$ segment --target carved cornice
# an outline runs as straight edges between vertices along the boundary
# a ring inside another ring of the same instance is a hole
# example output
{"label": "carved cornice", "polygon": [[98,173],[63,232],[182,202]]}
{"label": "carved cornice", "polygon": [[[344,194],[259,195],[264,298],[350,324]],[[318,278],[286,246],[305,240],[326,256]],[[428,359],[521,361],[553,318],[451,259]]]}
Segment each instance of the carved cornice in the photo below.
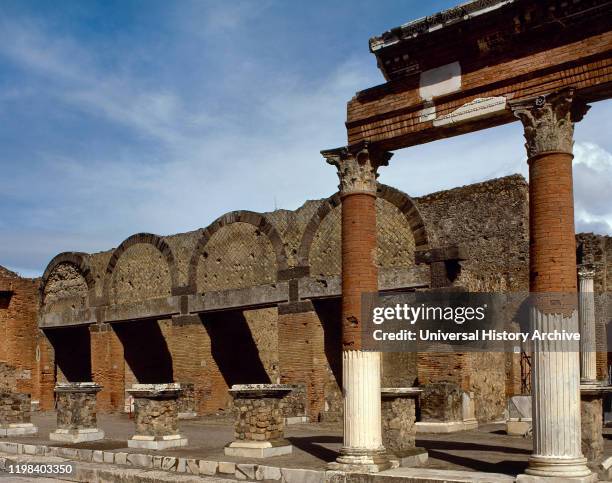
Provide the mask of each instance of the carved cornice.
{"label": "carved cornice", "polygon": [[340,183],[338,187],[341,195],[342,196],[353,193],[367,193],[376,196],[377,185],[376,182],[378,175],[377,171],[379,167],[388,165],[388,161],[392,157],[392,153],[374,148],[366,142],[352,147],[345,147],[329,150],[320,151],[328,163],[337,167]]}
{"label": "carved cornice", "polygon": [[565,89],[565,90],[527,100],[510,102],[510,107],[516,117],[520,119],[524,127],[525,146],[529,158],[547,152],[559,152],[572,153],[573,141],[574,123],[581,120],[590,107],[580,100],[575,98],[574,89]]}

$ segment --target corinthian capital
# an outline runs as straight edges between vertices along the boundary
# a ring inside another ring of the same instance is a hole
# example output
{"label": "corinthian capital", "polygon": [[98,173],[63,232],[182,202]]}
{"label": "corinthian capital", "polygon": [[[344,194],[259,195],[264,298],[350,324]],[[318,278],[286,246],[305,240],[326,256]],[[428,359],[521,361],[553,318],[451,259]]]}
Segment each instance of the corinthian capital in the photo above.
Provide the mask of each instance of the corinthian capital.
{"label": "corinthian capital", "polygon": [[365,193],[376,194],[376,180],[378,176],[377,171],[379,167],[388,165],[388,161],[392,157],[392,153],[375,149],[366,142],[363,142],[356,146],[321,151],[321,153],[329,164],[336,166],[340,182],[339,187],[340,194],[344,195],[352,193]]}
{"label": "corinthian capital", "polygon": [[510,102],[510,107],[516,117],[520,119],[524,127],[525,146],[529,158],[542,153],[551,151],[572,153],[573,141],[574,123],[581,120],[590,107],[583,102],[575,98],[574,89],[565,89],[565,90],[538,97],[534,99]]}

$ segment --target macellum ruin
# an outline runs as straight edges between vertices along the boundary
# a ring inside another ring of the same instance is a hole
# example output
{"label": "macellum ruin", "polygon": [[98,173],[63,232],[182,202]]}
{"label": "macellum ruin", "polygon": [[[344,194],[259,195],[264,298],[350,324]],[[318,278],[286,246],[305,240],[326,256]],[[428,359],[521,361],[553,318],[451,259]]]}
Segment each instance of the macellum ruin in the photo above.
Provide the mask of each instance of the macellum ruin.
{"label": "macellum ruin", "polygon": [[[284,421],[343,422],[343,446],[329,467],[339,471],[378,472],[393,467],[405,452],[415,455],[414,433],[464,431],[492,421],[507,420],[509,431],[533,431],[533,450],[522,481],[556,481],[564,476],[590,482],[605,455],[602,427],[610,355],[605,332],[612,313],[594,294],[612,290],[612,237],[575,232],[572,183],[573,131],[577,122],[588,122],[589,106],[612,95],[612,4],[604,0],[479,0],[397,27],[369,41],[386,82],[359,92],[347,103],[347,142],[321,153],[339,178],[339,191],[322,200],[307,201],[296,211],[226,213],[204,229],[168,236],[140,233],[101,253],[62,252],[50,261],[41,279],[29,280],[0,268],[1,393],[0,436],[32,433],[29,410],[58,410],[58,426],[50,439],[71,443],[104,439],[104,428],[95,421],[95,413],[136,411],[135,432],[127,447],[156,450],[189,445],[176,420],[237,410],[236,437],[226,454],[266,457],[291,452],[283,435]],[[485,292],[580,293],[578,304],[550,294],[533,310],[534,323],[560,329],[579,327],[582,340],[598,351],[515,353],[383,353],[361,351],[361,294],[369,292],[429,291],[446,289]],[[511,122],[522,122],[526,143],[516,147],[529,165],[529,180],[514,175],[414,198],[390,186],[377,183],[377,172],[393,161],[392,151]],[[258,427],[244,422],[266,412]],[[75,401],[84,408],[78,415],[67,410]]]}

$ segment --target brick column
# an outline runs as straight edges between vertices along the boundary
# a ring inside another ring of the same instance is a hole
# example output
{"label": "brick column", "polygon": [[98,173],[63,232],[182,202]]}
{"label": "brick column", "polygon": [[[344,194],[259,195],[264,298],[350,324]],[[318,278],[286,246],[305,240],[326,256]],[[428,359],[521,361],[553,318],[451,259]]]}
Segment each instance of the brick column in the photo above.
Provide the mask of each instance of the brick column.
{"label": "brick column", "polygon": [[[530,246],[530,291],[539,294],[531,311],[532,328],[546,332],[563,329],[577,333],[578,323],[576,288],[576,252],[574,226],[572,167],[573,125],[586,113],[586,106],[576,100],[571,89],[531,100],[513,102],[511,106],[515,115],[523,122],[529,168]],[[555,481],[560,478],[574,477],[581,481],[590,481],[592,476],[581,450],[580,383],[579,355],[576,349],[561,346],[559,342],[536,341],[534,345],[532,377],[532,393],[534,449],[525,476],[521,475],[518,480],[532,481],[534,477],[548,477]]]}
{"label": "brick column", "polygon": [[381,429],[380,366],[380,353],[361,352],[361,294],[378,291],[377,270],[375,261],[376,249],[376,180],[378,167],[387,164],[392,154],[374,149],[365,142],[352,148],[342,148],[322,152],[328,163],[337,166],[340,183],[339,188],[342,201],[342,329],[344,418],[344,434],[343,445],[336,463],[331,464],[332,468],[362,471],[380,471],[391,466],[382,442]]}
{"label": "brick column", "polygon": [[101,390],[95,392],[94,391],[94,398],[97,392],[97,409],[101,412],[109,412],[111,408],[110,367],[109,332],[111,329],[109,324],[92,324],[89,328],[90,332],[91,350],[91,364],[92,380],[101,386]]}

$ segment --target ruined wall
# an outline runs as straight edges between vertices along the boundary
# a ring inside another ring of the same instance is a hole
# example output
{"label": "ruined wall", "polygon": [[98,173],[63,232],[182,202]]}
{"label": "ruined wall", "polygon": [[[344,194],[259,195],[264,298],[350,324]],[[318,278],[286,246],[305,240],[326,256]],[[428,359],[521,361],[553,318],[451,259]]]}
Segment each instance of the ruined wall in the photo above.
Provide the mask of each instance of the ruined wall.
{"label": "ruined wall", "polygon": [[[467,260],[461,262],[461,271],[455,283],[471,291],[490,292],[525,292],[529,290],[528,185],[523,176],[515,175],[422,196],[415,200],[425,220],[432,246],[461,245],[467,250]],[[439,355],[430,357],[426,354],[419,354],[419,383],[444,381],[455,382],[465,390],[474,392],[476,417],[481,421],[493,420],[500,416],[505,405],[507,390],[520,387],[520,372],[516,370],[516,361],[511,358],[507,362],[505,354],[483,354],[472,353]]]}
{"label": "ruined wall", "polygon": [[129,247],[126,251],[122,253],[113,272],[110,287],[109,299],[110,303],[119,304],[170,296],[172,283],[170,275],[170,268],[164,255],[154,245],[138,243]]}
{"label": "ruined wall", "polygon": [[[118,409],[124,388],[134,383],[174,381],[192,383],[201,414],[226,410],[231,401],[226,390],[234,383],[282,381],[305,385],[309,413],[314,419],[339,420],[342,411],[339,308],[338,300],[315,300],[302,325],[300,315],[280,314],[276,307],[188,314],[185,310],[188,295],[274,284],[284,269],[307,266],[311,277],[334,276],[340,274],[340,205],[336,195],[326,200],[309,201],[295,211],[279,210],[269,213],[233,212],[219,218],[207,228],[167,237],[141,234],[128,238],[116,250],[70,258],[70,263],[57,263],[48,275],[44,290],[46,311],[89,307],[99,322],[104,320],[104,306],[131,306],[135,311],[144,310],[151,299],[177,300],[168,315],[152,320],[111,321],[111,333],[90,331],[92,376],[109,386],[98,395],[102,408]],[[381,184],[377,201],[377,263],[381,269],[413,268],[415,249],[426,246],[428,236],[431,247],[459,244],[467,248],[469,257],[462,265],[460,284],[472,290],[521,290],[527,287],[528,274],[527,245],[527,184],[521,176],[513,176],[428,195],[412,201],[402,193]],[[482,420],[494,418],[507,391],[506,360],[492,361],[460,356],[436,368],[426,355],[402,354],[383,357],[383,383],[390,386],[415,384],[418,366],[427,368],[430,380],[453,380],[477,394],[476,411]]]}
{"label": "ruined wall", "polygon": [[3,363],[0,372],[7,376],[2,376],[6,385],[10,385],[9,390],[31,394],[38,390],[36,372],[36,357],[37,319],[39,300],[38,288],[40,280],[22,278],[0,266],[0,363]]}

